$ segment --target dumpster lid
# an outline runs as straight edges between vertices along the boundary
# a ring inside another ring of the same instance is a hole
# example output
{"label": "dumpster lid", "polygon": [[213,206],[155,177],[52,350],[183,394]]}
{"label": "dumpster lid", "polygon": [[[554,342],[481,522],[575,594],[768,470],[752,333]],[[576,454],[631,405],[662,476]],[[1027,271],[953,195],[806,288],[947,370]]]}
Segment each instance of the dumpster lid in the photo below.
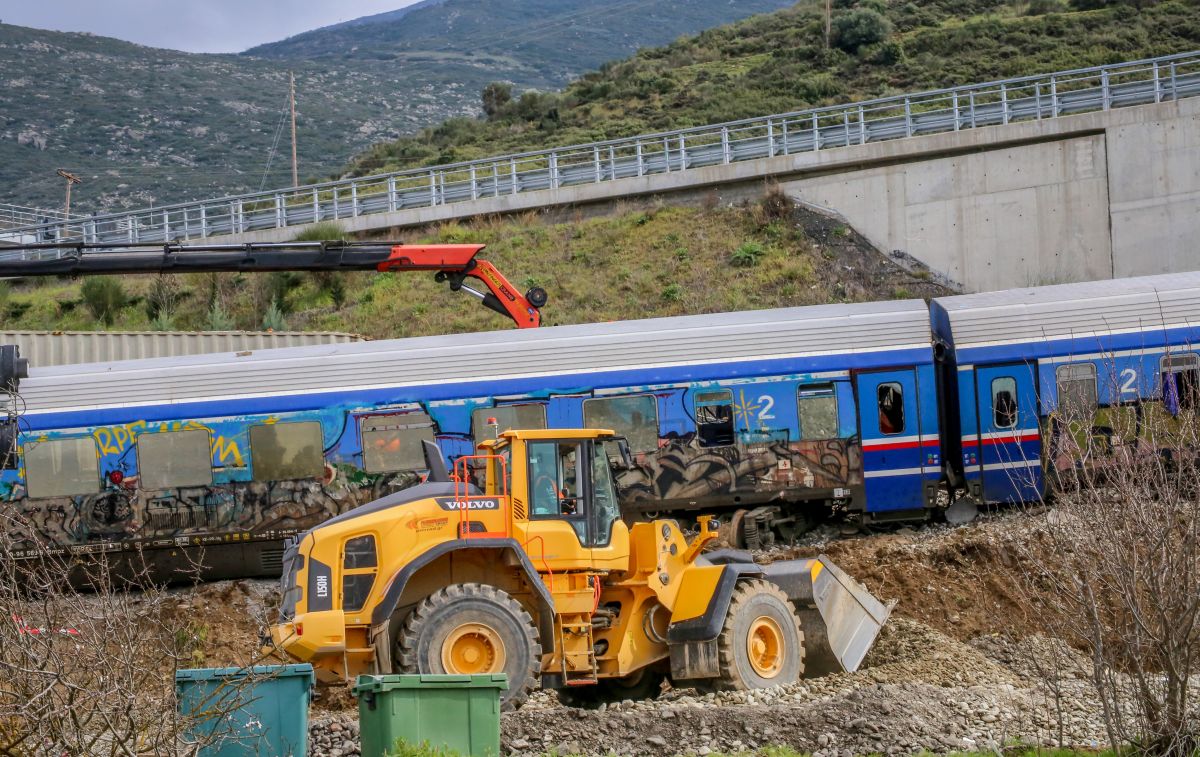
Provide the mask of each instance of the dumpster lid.
{"label": "dumpster lid", "polygon": [[177,670],[175,674],[175,681],[206,681],[245,676],[258,676],[276,678],[299,676],[306,676],[312,679],[314,674],[312,665],[307,663],[301,664],[277,665],[261,665],[250,668],[236,667],[190,669]]}
{"label": "dumpster lid", "polygon": [[400,689],[435,688],[494,688],[508,690],[507,676],[503,673],[470,675],[462,674],[404,674],[382,675],[359,675],[351,692],[356,696],[365,693],[376,693]]}

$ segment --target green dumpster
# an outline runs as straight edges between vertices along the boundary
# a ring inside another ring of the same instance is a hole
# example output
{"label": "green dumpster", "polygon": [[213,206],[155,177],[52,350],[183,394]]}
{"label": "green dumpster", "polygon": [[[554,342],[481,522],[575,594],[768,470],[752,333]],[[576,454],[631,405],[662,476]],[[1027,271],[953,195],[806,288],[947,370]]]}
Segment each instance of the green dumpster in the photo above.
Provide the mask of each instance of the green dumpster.
{"label": "green dumpster", "polygon": [[402,674],[378,676],[360,675],[352,691],[359,701],[361,757],[381,757],[390,751],[398,739],[415,746],[428,743],[430,747],[450,750],[474,757],[495,757],[500,751],[500,692],[508,688],[505,674],[463,675]]}
{"label": "green dumpster", "polygon": [[200,757],[228,757],[259,754],[264,757],[302,757],[307,753],[309,704],[314,675],[310,663],[274,666],[236,667],[180,670],[176,672],[176,695],[179,711],[184,718],[189,740],[200,744]]}

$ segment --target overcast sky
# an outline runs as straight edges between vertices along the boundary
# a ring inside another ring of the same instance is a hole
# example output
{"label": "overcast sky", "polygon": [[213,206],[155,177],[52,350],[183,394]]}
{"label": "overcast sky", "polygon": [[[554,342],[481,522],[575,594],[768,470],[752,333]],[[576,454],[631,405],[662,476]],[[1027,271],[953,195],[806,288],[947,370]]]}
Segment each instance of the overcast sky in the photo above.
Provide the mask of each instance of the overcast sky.
{"label": "overcast sky", "polygon": [[367,15],[396,9],[412,4],[416,0],[0,0],[0,22],[63,31],[90,32],[152,46],[195,52],[239,52],[257,44],[279,40],[307,30]]}

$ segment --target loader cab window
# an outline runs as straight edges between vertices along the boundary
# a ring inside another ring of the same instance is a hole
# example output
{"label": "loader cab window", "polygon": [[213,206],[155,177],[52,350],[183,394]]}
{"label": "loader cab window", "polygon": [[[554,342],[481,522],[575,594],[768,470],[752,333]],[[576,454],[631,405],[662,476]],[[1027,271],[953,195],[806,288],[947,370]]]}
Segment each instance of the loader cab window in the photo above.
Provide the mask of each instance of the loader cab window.
{"label": "loader cab window", "polygon": [[734,427],[732,394],[730,390],[699,391],[695,395],[695,416],[698,442],[701,447],[711,447],[728,446],[734,444]]}
{"label": "loader cab window", "polygon": [[612,524],[620,514],[607,458],[601,446],[583,442],[536,441],[528,443],[530,519],[561,519],[569,523],[575,531],[582,545],[589,546],[608,543]]}
{"label": "loader cab window", "polygon": [[577,443],[543,442],[532,442],[528,445],[531,517],[538,518],[572,517],[581,514],[579,491],[579,463],[581,456],[581,445]]}
{"label": "loader cab window", "polygon": [[612,526],[620,516],[619,504],[616,493],[616,489],[608,454],[602,444],[595,443],[591,446],[592,454],[592,479],[593,496],[591,526],[591,546],[606,546],[610,542]]}

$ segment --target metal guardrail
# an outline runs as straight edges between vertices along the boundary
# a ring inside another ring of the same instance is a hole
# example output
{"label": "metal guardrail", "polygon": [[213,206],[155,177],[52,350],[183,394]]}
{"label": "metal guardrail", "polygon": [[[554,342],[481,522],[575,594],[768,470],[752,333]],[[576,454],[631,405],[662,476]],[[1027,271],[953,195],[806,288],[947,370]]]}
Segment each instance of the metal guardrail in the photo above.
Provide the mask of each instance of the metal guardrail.
{"label": "metal guardrail", "polygon": [[85,216],[73,213],[69,217],[60,210],[28,207],[4,203],[0,203],[0,229],[18,228],[45,223],[51,221],[84,220]]}
{"label": "metal guardrail", "polygon": [[149,242],[198,239],[551,189],[582,185],[868,143],[1160,102],[1200,95],[1200,50],[1160,58],[1004,80],[628,138],[525,153],[266,192],[150,208],[20,228],[43,241],[67,239],[89,242]]}

